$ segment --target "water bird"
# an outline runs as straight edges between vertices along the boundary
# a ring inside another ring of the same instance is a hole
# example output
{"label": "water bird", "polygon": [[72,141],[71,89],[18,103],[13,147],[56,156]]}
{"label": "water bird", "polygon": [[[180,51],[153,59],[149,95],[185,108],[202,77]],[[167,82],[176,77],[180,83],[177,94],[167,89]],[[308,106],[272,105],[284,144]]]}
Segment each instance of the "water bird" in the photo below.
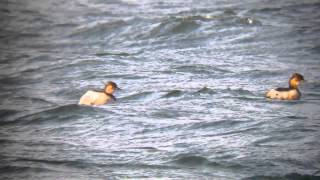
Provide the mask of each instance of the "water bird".
{"label": "water bird", "polygon": [[298,87],[303,80],[304,82],[304,78],[301,74],[297,73],[294,73],[289,80],[289,87],[287,88],[278,88],[269,90],[266,94],[266,97],[271,99],[288,100],[296,100],[300,99],[301,95],[300,91],[299,91]]}
{"label": "water bird", "polygon": [[115,91],[115,90],[119,89],[116,83],[109,81],[109,82],[105,84],[105,86],[103,90],[88,90],[80,99],[78,104],[81,105],[85,105],[92,106],[103,105],[112,102],[116,101],[116,99],[113,94]]}

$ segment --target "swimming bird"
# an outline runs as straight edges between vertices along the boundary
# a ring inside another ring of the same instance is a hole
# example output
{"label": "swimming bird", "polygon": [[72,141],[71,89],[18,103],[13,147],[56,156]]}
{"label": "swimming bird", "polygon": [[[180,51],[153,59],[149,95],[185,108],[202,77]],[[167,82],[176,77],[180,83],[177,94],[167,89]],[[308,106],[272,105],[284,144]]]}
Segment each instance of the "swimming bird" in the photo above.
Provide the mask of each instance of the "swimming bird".
{"label": "swimming bird", "polygon": [[300,99],[301,95],[300,91],[299,91],[298,87],[303,80],[304,82],[304,78],[301,74],[297,73],[294,73],[289,80],[289,87],[287,88],[278,88],[269,90],[266,94],[266,97],[271,99],[290,100],[295,100]]}
{"label": "swimming bird", "polygon": [[87,91],[80,99],[78,104],[81,105],[87,105],[91,106],[98,105],[103,105],[113,101],[116,101],[116,99],[113,95],[114,91],[117,89],[119,89],[116,83],[109,81],[105,86],[103,90],[99,91],[91,90]]}

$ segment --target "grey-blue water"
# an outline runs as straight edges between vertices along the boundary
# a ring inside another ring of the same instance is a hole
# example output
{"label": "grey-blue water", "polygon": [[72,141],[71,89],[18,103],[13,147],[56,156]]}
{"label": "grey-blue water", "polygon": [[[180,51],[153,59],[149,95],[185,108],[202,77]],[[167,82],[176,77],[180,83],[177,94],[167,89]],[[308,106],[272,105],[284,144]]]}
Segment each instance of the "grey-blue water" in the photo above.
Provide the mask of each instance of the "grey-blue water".
{"label": "grey-blue water", "polygon": [[[237,1],[225,0],[212,1],[178,0],[169,1],[149,0],[69,0],[11,0],[0,2],[0,101],[0,179],[124,179],[128,178],[201,179],[320,179],[320,1],[258,0]],[[99,89],[109,80],[115,81],[122,90],[116,92],[117,102],[97,107],[78,106],[77,102],[83,93],[90,89]],[[303,74],[307,81],[300,88],[302,99],[294,101],[272,101],[264,98],[264,93],[271,88],[287,85],[288,79],[294,71]]]}

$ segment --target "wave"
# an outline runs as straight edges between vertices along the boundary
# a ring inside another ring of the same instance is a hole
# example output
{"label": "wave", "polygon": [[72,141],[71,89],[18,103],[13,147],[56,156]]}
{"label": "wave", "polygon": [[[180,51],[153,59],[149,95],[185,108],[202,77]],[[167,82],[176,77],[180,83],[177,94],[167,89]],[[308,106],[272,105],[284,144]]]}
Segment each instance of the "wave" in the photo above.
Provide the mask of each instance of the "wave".
{"label": "wave", "polygon": [[235,76],[248,77],[256,79],[259,78],[266,78],[275,77],[283,75],[283,71],[277,70],[278,71],[272,70],[274,71],[270,70],[262,70],[254,69],[252,70],[244,71],[240,73],[235,75]]}
{"label": "wave", "polygon": [[194,166],[207,165],[211,162],[209,160],[204,157],[200,156],[190,155],[179,155],[181,156],[177,158],[177,159],[172,162],[174,162],[181,165],[190,166]]}
{"label": "wave", "polygon": [[208,87],[205,86],[198,90],[193,92],[191,91],[186,91],[175,89],[176,90],[171,90],[164,92],[154,92],[148,91],[135,93],[127,96],[121,97],[119,100],[123,101],[136,100],[157,99],[164,98],[164,99],[169,98],[187,96],[199,96],[207,94],[210,95],[215,95],[219,94],[219,98],[230,98],[234,99],[234,98],[242,100],[251,101],[259,101],[263,99],[264,101],[264,97],[263,95],[259,96],[253,92],[248,90],[242,89],[243,88],[235,89],[228,88],[224,89],[212,89]]}
{"label": "wave", "polygon": [[292,11],[296,12],[297,9],[308,8],[312,8],[317,9],[318,6],[320,9],[320,3],[318,2],[306,2],[300,1],[300,3],[296,3],[291,5],[281,6],[283,7],[269,7],[255,8],[248,11],[251,13],[264,13],[268,14],[276,12],[279,13],[284,13],[288,11]]}
{"label": "wave", "polygon": [[7,119],[7,117],[13,116],[19,113],[21,111],[16,110],[6,109],[1,109],[0,112],[0,116],[2,119],[0,121],[1,122],[5,119]]}
{"label": "wave", "polygon": [[264,94],[259,93],[259,94],[250,90],[248,90],[240,88],[233,89],[229,88],[225,88],[227,89],[219,89],[215,91],[219,94],[219,97],[217,98],[228,99],[236,99],[246,101],[256,102],[259,101],[265,101]]}
{"label": "wave", "polygon": [[[183,37],[189,36],[191,32],[192,33],[203,28],[207,29],[211,28],[212,29],[218,29],[223,27],[234,26],[261,26],[262,22],[256,18],[252,17],[243,17],[239,16],[235,13],[227,13],[227,10],[226,13],[222,13],[218,15],[207,14],[203,14],[189,15],[188,14],[171,16],[164,18],[150,30],[142,37],[145,39],[157,37],[170,36],[174,35],[183,34]],[[233,10],[229,12],[234,12]],[[199,32],[200,34],[204,32]],[[208,33],[206,36],[207,37]]]}
{"label": "wave", "polygon": [[220,74],[231,73],[231,71],[224,69],[216,67],[205,65],[184,65],[180,66],[173,67],[173,69],[177,72],[189,72],[195,74]]}
{"label": "wave", "polygon": [[26,106],[30,104],[34,104],[34,106],[30,107],[29,111],[38,112],[40,108],[41,110],[51,108],[58,105],[54,103],[44,99],[35,97],[16,97],[9,100],[4,101],[4,109],[0,109],[0,114],[2,118],[0,121],[1,124],[13,123],[14,122],[18,119],[26,115],[27,111],[26,110],[22,110],[21,107]]}
{"label": "wave", "polygon": [[205,87],[202,88],[194,93],[193,92],[194,95],[205,94],[210,94],[211,95],[216,94],[219,92],[216,90],[212,89],[205,86]]}
{"label": "wave", "polygon": [[157,37],[171,34],[186,33],[190,32],[197,29],[200,26],[195,20],[186,18],[178,18],[172,17],[170,18],[165,20],[155,27],[150,31],[149,37]]}
{"label": "wave", "polygon": [[210,168],[214,168],[231,169],[236,170],[240,169],[245,168],[245,167],[237,163],[225,162],[217,163],[219,162],[213,162],[202,156],[186,154],[181,154],[176,157],[176,160],[173,160],[172,162],[179,165],[183,166],[194,167],[200,167],[205,166]]}
{"label": "wave", "polygon": [[121,98],[121,101],[136,100],[142,100],[152,96],[153,94],[154,96],[154,92],[137,92],[139,93],[135,93]]}
{"label": "wave", "polygon": [[241,17],[236,20],[239,24],[244,25],[257,26],[261,26],[262,24],[262,22],[255,18],[251,17]]}
{"label": "wave", "polygon": [[154,169],[152,168],[159,169],[176,169],[176,167],[167,165],[163,165],[159,164],[159,165],[139,163],[112,163],[96,163],[81,159],[71,160],[66,160],[46,159],[24,158],[18,158],[14,161],[19,162],[30,162],[48,164],[57,166],[70,167],[78,168],[83,169],[88,169],[93,167],[96,168],[121,168],[125,167],[128,168],[141,168],[141,169],[145,168],[149,168]]}
{"label": "wave", "polygon": [[[80,117],[86,112],[90,114],[100,110],[99,109],[91,107],[84,106],[80,106],[76,104],[71,104],[69,105],[65,105],[52,108],[50,108],[36,112],[22,116],[10,121],[5,121],[0,123],[5,124],[30,124],[37,123],[35,124],[44,123],[50,123],[59,122],[59,123],[72,120],[72,119],[76,119]],[[111,113],[113,112],[108,112]]]}
{"label": "wave", "polygon": [[312,45],[314,46],[310,48],[310,52],[311,51],[315,53],[320,54],[320,45],[318,44],[314,45]]}
{"label": "wave", "polygon": [[125,52],[99,52],[94,55],[101,57],[104,56],[131,56],[132,54]]}
{"label": "wave", "polygon": [[243,180],[319,180],[320,178],[320,176],[315,175],[317,174],[310,175],[306,174],[291,173],[283,176],[252,176],[247,178],[243,178]]}
{"label": "wave", "polygon": [[[15,166],[17,165],[3,165],[5,166],[0,166],[0,171],[2,172],[0,176],[1,177],[6,177],[9,179],[13,178],[14,179],[18,178],[20,176],[21,176],[20,178],[25,178],[24,172],[31,172],[35,173],[46,172],[59,172],[57,171],[49,168],[41,167],[31,167],[27,165],[23,166],[21,165]],[[9,174],[13,173],[12,174],[12,175]],[[9,178],[10,177],[12,178]]]}
{"label": "wave", "polygon": [[234,89],[228,88],[224,90],[224,92],[229,93],[235,95],[247,95],[254,96],[255,94],[251,91],[244,89],[240,88]]}
{"label": "wave", "polygon": [[164,98],[178,97],[181,96],[183,93],[183,91],[179,90],[172,90],[170,91],[161,97]]}
{"label": "wave", "polygon": [[223,127],[229,127],[236,126],[236,125],[244,123],[243,121],[226,120],[222,120],[220,121],[205,122],[201,122],[195,123],[189,127],[187,128],[190,129],[205,129],[209,128],[222,126]]}
{"label": "wave", "polygon": [[114,20],[116,21],[104,22],[98,22],[94,24],[78,28],[79,29],[74,32],[73,32],[68,36],[71,38],[79,37],[84,38],[93,38],[95,37],[100,38],[103,36],[105,39],[108,35],[113,34],[110,32],[114,32],[119,29],[126,26],[128,24],[123,20]]}
{"label": "wave", "polygon": [[205,86],[199,90],[193,93],[196,94],[212,94],[210,95],[217,94],[222,94],[224,99],[225,98],[227,97],[234,98],[236,95],[236,99],[238,97],[241,97],[249,99],[256,99],[258,98],[256,94],[253,92],[252,91],[241,88],[232,89],[228,87],[229,88],[221,89],[214,89]]}

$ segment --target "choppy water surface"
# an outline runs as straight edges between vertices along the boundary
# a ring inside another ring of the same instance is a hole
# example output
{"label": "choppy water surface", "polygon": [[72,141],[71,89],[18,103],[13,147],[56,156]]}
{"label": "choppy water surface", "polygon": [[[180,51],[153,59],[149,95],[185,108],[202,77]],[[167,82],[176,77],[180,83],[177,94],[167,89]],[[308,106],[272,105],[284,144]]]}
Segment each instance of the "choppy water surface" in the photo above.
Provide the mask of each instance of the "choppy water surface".
{"label": "choppy water surface", "polygon": [[[1,179],[101,179],[146,178],[201,179],[318,179],[320,166],[320,58],[320,1],[231,1],[227,0],[213,1],[176,0],[167,2],[148,0],[105,1],[99,0],[44,1],[38,0],[10,1],[1,2],[0,61],[0,115],[0,165]],[[87,89],[102,88],[102,82],[114,80],[123,89],[115,94],[119,101],[113,104],[97,107],[77,106],[78,99]],[[303,96],[299,101],[271,101],[262,97],[268,88],[287,85],[287,81],[293,72],[301,72],[307,81],[301,89]]]}

